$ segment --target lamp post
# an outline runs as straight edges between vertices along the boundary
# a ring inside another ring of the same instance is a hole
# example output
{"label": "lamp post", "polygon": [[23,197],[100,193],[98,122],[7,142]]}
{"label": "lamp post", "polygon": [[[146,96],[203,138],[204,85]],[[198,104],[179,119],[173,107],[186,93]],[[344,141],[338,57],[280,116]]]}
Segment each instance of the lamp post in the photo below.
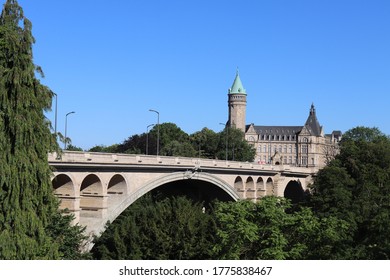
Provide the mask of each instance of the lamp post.
{"label": "lamp post", "polygon": [[226,153],[225,151],[226,155],[226,161],[228,161],[228,127],[227,125],[223,123],[218,123],[221,125],[225,126],[226,130],[226,140],[225,144],[226,148]]}
{"label": "lamp post", "polygon": [[159,131],[159,112],[155,110],[151,109],[148,110],[157,114],[157,158],[159,155],[159,136],[160,138]]}
{"label": "lamp post", "polygon": [[52,92],[55,97],[55,135],[57,141],[57,111],[58,97],[56,93]]}
{"label": "lamp post", "polygon": [[151,124],[147,126],[146,142],[146,155],[148,155],[148,139],[149,131],[149,127],[154,126],[154,124]]}
{"label": "lamp post", "polygon": [[68,115],[76,113],[73,111],[71,112],[70,112],[66,114],[65,125],[65,137],[64,150],[66,150],[67,144],[67,119]]}

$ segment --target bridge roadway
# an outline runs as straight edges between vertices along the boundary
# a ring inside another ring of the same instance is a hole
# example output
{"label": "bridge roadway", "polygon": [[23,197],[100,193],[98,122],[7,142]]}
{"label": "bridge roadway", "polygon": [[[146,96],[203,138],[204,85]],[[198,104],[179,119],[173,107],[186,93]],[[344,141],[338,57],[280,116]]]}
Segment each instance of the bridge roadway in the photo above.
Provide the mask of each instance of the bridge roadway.
{"label": "bridge roadway", "polygon": [[286,196],[293,199],[300,196],[307,188],[318,170],[314,167],[305,168],[286,165],[263,165],[255,163],[193,158],[119,154],[75,152],[68,151],[59,156],[54,153],[49,155],[49,164],[54,168],[52,182],[55,195],[59,197],[61,203],[60,207],[67,210],[75,215],[75,223],[85,226],[87,235],[98,235],[103,231],[107,221],[113,221],[130,205],[140,197],[150,191],[163,185],[175,182],[184,182],[188,180],[200,183],[206,183],[210,186],[216,187],[233,200],[244,199],[250,199],[255,201],[266,195]]}

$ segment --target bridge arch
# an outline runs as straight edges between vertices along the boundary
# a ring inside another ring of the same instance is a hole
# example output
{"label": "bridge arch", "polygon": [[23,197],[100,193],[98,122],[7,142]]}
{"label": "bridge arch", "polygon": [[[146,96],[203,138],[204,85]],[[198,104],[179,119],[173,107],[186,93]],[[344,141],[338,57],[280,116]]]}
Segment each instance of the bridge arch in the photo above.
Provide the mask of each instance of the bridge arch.
{"label": "bridge arch", "polygon": [[301,184],[300,180],[292,180],[290,181],[289,181],[284,191],[284,197],[289,199],[294,203],[300,202],[304,197],[304,191]]}
{"label": "bridge arch", "polygon": [[52,180],[52,185],[54,190],[54,194],[59,197],[75,197],[76,193],[75,186],[73,179],[69,175],[65,174],[57,174]]}
{"label": "bridge arch", "polygon": [[275,195],[274,184],[273,179],[270,177],[269,177],[266,182],[266,195]]}
{"label": "bridge arch", "polygon": [[76,218],[78,218],[77,212],[79,209],[79,201],[77,198],[78,195],[75,182],[71,175],[61,173],[54,176],[52,180],[52,184],[54,191],[55,196],[59,197],[60,203],[59,208],[63,210],[68,209],[66,210],[75,214]]}
{"label": "bridge arch", "polygon": [[95,174],[90,174],[83,178],[80,188],[80,207],[82,211],[81,216],[83,213],[89,215],[85,212],[92,211],[99,211],[105,208],[104,189],[103,182],[99,176]]}
{"label": "bridge arch", "polygon": [[120,200],[126,199],[125,198],[129,191],[129,186],[127,181],[125,177],[121,174],[114,174],[110,179],[108,182],[107,187],[107,191],[108,199],[107,203],[109,208],[112,204],[117,204]]}
{"label": "bridge arch", "polygon": [[108,183],[107,190],[107,194],[127,194],[128,192],[128,184],[125,177],[123,175],[119,174],[114,174],[110,179]]}
{"label": "bridge arch", "polygon": [[177,181],[188,180],[198,180],[210,183],[221,189],[231,198],[236,201],[240,198],[236,190],[225,181],[211,174],[203,172],[199,173],[185,172],[176,172],[159,178],[155,180],[151,181],[140,187],[132,194],[127,196],[122,202],[118,204],[108,212],[107,218],[94,228],[93,233],[99,235],[104,231],[105,225],[108,221],[112,222],[128,207],[139,198],[151,191],[163,185]]}
{"label": "bridge arch", "polygon": [[238,191],[240,198],[245,198],[245,190],[243,180],[241,177],[242,176],[237,176],[234,182],[234,188]]}
{"label": "bridge arch", "polygon": [[245,187],[246,193],[246,198],[254,200],[256,197],[256,191],[254,181],[252,177],[248,177],[246,181]]}
{"label": "bridge arch", "polygon": [[101,179],[98,175],[94,174],[90,174],[83,178],[80,188],[80,194],[83,195],[102,195],[103,193],[103,184]]}
{"label": "bridge arch", "polygon": [[257,194],[258,197],[263,197],[267,194],[265,194],[266,191],[264,185],[264,181],[262,177],[259,177],[257,180],[256,184]]}

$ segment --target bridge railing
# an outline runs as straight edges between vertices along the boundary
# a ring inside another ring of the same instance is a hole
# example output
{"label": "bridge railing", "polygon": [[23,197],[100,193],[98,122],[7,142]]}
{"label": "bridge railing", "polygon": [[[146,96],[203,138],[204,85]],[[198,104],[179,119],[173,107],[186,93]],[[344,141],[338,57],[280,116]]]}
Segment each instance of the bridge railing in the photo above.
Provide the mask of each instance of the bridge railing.
{"label": "bridge railing", "polygon": [[237,169],[246,169],[282,171],[290,171],[308,173],[315,173],[317,170],[313,167],[298,167],[290,165],[279,165],[261,164],[254,162],[247,162],[231,161],[211,159],[181,157],[159,156],[151,155],[129,154],[117,154],[111,153],[91,152],[67,151],[59,155],[55,153],[50,153],[48,157],[49,163],[60,163],[89,164],[132,165],[153,165],[172,166],[174,165],[187,166],[196,168],[203,167]]}

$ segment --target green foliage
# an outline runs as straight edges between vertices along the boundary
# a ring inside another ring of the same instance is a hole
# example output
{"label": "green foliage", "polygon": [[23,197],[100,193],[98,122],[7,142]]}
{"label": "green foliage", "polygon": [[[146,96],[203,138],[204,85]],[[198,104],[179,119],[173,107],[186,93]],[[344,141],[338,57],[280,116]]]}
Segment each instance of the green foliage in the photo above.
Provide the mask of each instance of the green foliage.
{"label": "green foliage", "polygon": [[162,149],[171,142],[174,141],[183,142],[187,142],[189,141],[189,137],[187,133],[180,129],[176,124],[172,123],[163,123],[158,126],[154,126],[152,130],[150,131],[150,135],[152,135],[152,137],[157,138],[157,133],[159,128],[160,138],[160,149]]}
{"label": "green foliage", "polygon": [[389,225],[390,207],[390,139],[376,128],[357,127],[345,133],[341,146],[340,153],[330,166],[320,171],[313,185],[313,195],[310,200],[310,204],[320,216],[334,216],[344,219],[349,225],[350,237],[344,242],[350,246],[343,258],[362,259],[390,259],[390,229]]}
{"label": "green foliage", "polygon": [[23,15],[23,11],[16,1],[7,0],[0,18],[0,111],[2,112],[0,122],[0,139],[2,151],[0,155],[0,250],[0,258],[9,259],[58,258],[58,245],[52,242],[46,231],[46,227],[51,221],[56,206],[50,183],[50,170],[47,161],[47,153],[50,149],[52,137],[43,112],[51,103],[51,92],[36,79],[35,74],[36,67],[32,61],[32,46],[34,40],[31,34],[31,23]]}
{"label": "green foliage", "polygon": [[[118,145],[116,150],[115,152],[121,153],[136,154],[140,154],[145,153],[146,149],[146,139],[147,135],[144,133],[145,134],[138,135],[134,135],[130,137],[121,144]],[[152,151],[156,144],[155,140],[149,135],[149,146],[148,150],[149,150],[148,154]]]}
{"label": "green foliage", "polygon": [[[229,160],[244,161],[253,161],[255,154],[255,149],[247,143],[241,130],[232,128],[226,129],[220,133],[216,133],[210,129],[204,128],[202,130],[189,135],[183,131],[173,123],[164,123],[159,125],[160,141],[160,155],[171,156],[196,157],[215,159],[217,158],[222,159],[226,159],[226,139],[228,144],[227,151]],[[121,144],[118,145],[116,150],[111,150],[111,152],[128,153],[132,153],[139,154],[146,153],[146,143],[148,143],[148,154],[152,155],[157,153],[157,141],[158,129],[155,125],[149,134],[144,133],[140,135],[134,135],[130,137]]]}
{"label": "green foliage", "polygon": [[[228,159],[236,160],[237,161],[249,161],[249,162],[253,161],[256,153],[255,149],[245,140],[245,136],[244,132],[239,129],[233,128],[229,128],[228,130],[224,129],[224,133],[228,132]],[[225,138],[222,132],[221,136],[221,140]]]}
{"label": "green foliage", "polygon": [[338,259],[342,257],[344,248],[343,243],[348,236],[349,227],[346,222],[333,216],[327,217],[317,217],[310,208],[302,207],[293,211],[288,200],[276,197],[265,197],[257,203],[245,200],[234,202],[218,202],[204,212],[200,203],[195,203],[184,197],[159,197],[147,195],[133,204],[116,220],[112,224],[108,224],[103,235],[95,239],[95,245],[92,251],[94,259],[248,259]]}
{"label": "green foliage", "polygon": [[165,145],[161,151],[161,155],[168,156],[176,156],[193,157],[197,154],[193,147],[189,142],[180,143],[179,141],[174,140]]}
{"label": "green foliage", "polygon": [[345,142],[349,141],[356,142],[360,141],[371,142],[377,139],[381,138],[386,137],[379,129],[375,127],[373,128],[372,128],[360,126],[353,128],[345,132],[343,135],[342,141]]}
{"label": "green foliage", "polygon": [[317,218],[309,208],[303,208],[298,211],[291,212],[285,211],[291,208],[287,200],[281,198],[271,197],[266,197],[256,204],[249,201],[242,201],[234,203],[230,203],[218,204],[216,208],[217,225],[218,225],[217,235],[219,239],[215,248],[217,255],[224,259],[306,259],[331,258],[334,253],[335,244],[340,241],[340,237],[345,230],[345,225],[340,221],[336,219],[323,219]]}
{"label": "green foliage", "polygon": [[[183,131],[173,123],[163,123],[158,126],[156,125],[148,133],[138,134],[131,136],[121,144],[118,145],[115,152],[124,153],[145,154],[145,153],[154,155],[157,154],[157,142],[158,128],[160,137],[159,142],[159,148],[162,155],[170,155],[172,154],[184,156],[183,154],[188,154],[192,155],[194,152],[191,146],[189,151],[187,152],[189,140],[189,136]],[[146,143],[148,143],[148,151],[146,151]]]}
{"label": "green foliage", "polygon": [[[254,148],[245,140],[244,134],[241,130],[234,128],[225,128],[219,135],[219,140],[218,149],[216,152],[217,157],[220,159],[225,159],[239,161],[244,161],[253,162],[256,152]],[[227,151],[227,157],[225,156]]]}
{"label": "green foliage", "polygon": [[200,131],[196,132],[191,135],[190,136],[191,142],[199,157],[211,158],[212,159],[217,158],[218,145],[219,145],[220,138],[219,134],[207,128],[204,128]]}
{"label": "green foliage", "polygon": [[101,152],[112,153],[116,153],[118,149],[118,145],[116,144],[109,146],[99,145],[95,146],[88,150],[90,152]]}
{"label": "green foliage", "polygon": [[66,149],[68,151],[83,151],[83,149],[79,147],[75,146],[71,144],[69,144]]}
{"label": "green foliage", "polygon": [[345,242],[349,237],[349,224],[345,221],[334,216],[324,217],[319,217],[309,208],[300,208],[299,211],[293,212],[292,220],[286,228],[285,230],[289,242],[288,246],[290,254],[289,259],[295,259],[316,260],[320,259],[333,260],[343,259],[348,249]]}
{"label": "green foliage", "polygon": [[74,216],[64,211],[58,211],[50,224],[47,229],[51,237],[55,243],[59,244],[59,251],[61,259],[70,260],[75,260],[90,259],[91,257],[89,253],[84,251],[88,239],[85,234],[85,228],[78,225],[70,226],[74,219]]}
{"label": "green foliage", "polygon": [[319,218],[308,208],[301,208],[295,211],[289,211],[291,206],[286,199],[271,196],[262,198],[257,204],[250,201],[240,201],[232,203],[218,203],[215,210],[217,229],[217,242],[214,248],[216,256],[222,259],[330,259],[339,257],[338,247],[343,241],[348,229],[347,224],[343,221],[334,217],[328,218]]}
{"label": "green foliage", "polygon": [[222,259],[251,259],[253,251],[252,253],[253,248],[252,244],[259,239],[258,232],[259,229],[257,223],[255,222],[254,211],[255,206],[250,201],[240,201],[233,203],[217,203],[215,210],[215,214],[217,225],[217,234],[218,240],[214,249],[217,255]]}
{"label": "green foliage", "polygon": [[133,204],[112,223],[107,225],[106,230],[101,237],[95,239],[95,245],[92,251],[94,259],[245,259],[249,260],[256,259],[342,259],[345,255],[345,251],[350,249],[343,243],[348,240],[350,227],[347,222],[334,216],[322,217],[317,216],[309,207],[297,207],[293,210],[289,201],[285,199],[271,196],[263,198],[257,203],[246,200],[234,202],[217,202],[204,213],[202,209],[202,204],[193,202],[183,197],[159,197],[147,195]]}
{"label": "green foliage", "polygon": [[106,230],[103,235],[96,239],[92,252],[95,259],[202,259],[210,258],[211,250],[213,242],[213,222],[210,215],[203,213],[201,204],[193,202],[183,196],[158,198],[157,196],[146,195],[135,202],[111,224],[107,225]]}
{"label": "green foliage", "polygon": [[335,216],[346,220],[352,223],[355,217],[347,210],[352,206],[353,189],[354,181],[343,167],[336,166],[336,162],[333,162],[333,165],[328,166],[318,172],[313,186],[313,190],[311,198],[311,205],[316,213],[320,216]]}
{"label": "green foliage", "polygon": [[[53,193],[50,177],[51,171],[47,158],[48,152],[55,148],[55,136],[50,133],[50,122],[44,117],[44,111],[50,109],[53,92],[41,83],[35,76],[35,72],[42,74],[41,68],[33,64],[32,47],[34,40],[31,32],[32,26],[31,22],[24,17],[22,9],[15,0],[7,0],[0,17],[0,145],[1,149],[0,158],[0,259],[55,259],[71,256],[62,243],[63,238],[80,238],[79,232],[67,232],[78,229],[70,227],[70,218],[62,218],[58,210],[58,202]],[[56,223],[60,224],[64,228],[53,230]]]}

